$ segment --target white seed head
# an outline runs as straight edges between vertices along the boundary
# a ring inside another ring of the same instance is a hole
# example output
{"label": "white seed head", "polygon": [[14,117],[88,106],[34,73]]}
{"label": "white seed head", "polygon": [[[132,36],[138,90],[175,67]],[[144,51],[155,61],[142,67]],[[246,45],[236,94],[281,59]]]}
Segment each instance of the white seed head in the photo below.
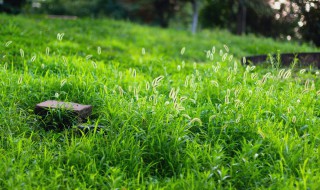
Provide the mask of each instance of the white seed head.
{"label": "white seed head", "polygon": [[190,124],[197,122],[201,125],[202,125],[202,121],[198,118],[193,118],[190,122]]}
{"label": "white seed head", "polygon": [[309,85],[310,81],[308,78],[305,83],[305,89],[309,89]]}
{"label": "white seed head", "polygon": [[306,69],[302,69],[298,72],[301,74],[305,73],[306,71]]}
{"label": "white seed head", "polygon": [[213,61],[214,59],[213,53],[210,53],[210,60]]}
{"label": "white seed head", "polygon": [[210,58],[210,55],[211,53],[209,49],[206,53],[206,58]]}
{"label": "white seed head", "polygon": [[225,61],[228,55],[228,53],[225,53],[222,58],[222,61]]}
{"label": "white seed head", "polygon": [[62,56],[63,61],[66,66],[67,64],[67,58],[64,56]]}
{"label": "white seed head", "polygon": [[50,52],[50,48],[48,47],[46,47],[46,55],[49,56]]}
{"label": "white seed head", "polygon": [[93,61],[91,62],[94,69],[98,68],[97,67],[97,64]]}
{"label": "white seed head", "polygon": [[20,49],[20,53],[21,57],[24,57],[24,50],[22,49]]}
{"label": "white seed head", "polygon": [[18,80],[18,84],[21,84],[23,79],[23,77],[21,75]]}
{"label": "white seed head", "polygon": [[94,56],[90,55],[87,55],[86,58],[88,60],[92,58]]}
{"label": "white seed head", "polygon": [[31,62],[34,62],[36,59],[36,55],[34,55],[33,57],[32,55]]}
{"label": "white seed head", "polygon": [[136,75],[136,70],[134,68],[132,71],[132,77],[134,77],[135,79]]}
{"label": "white seed head", "polygon": [[13,41],[8,41],[7,43],[6,41],[5,47],[8,47],[12,42]]}
{"label": "white seed head", "polygon": [[233,55],[230,55],[229,58],[230,63],[233,59]]}
{"label": "white seed head", "polygon": [[150,85],[149,82],[146,82],[146,90],[148,91],[150,89]]}
{"label": "white seed head", "polygon": [[228,51],[229,53],[229,49],[227,45],[224,45],[224,47],[227,53]]}
{"label": "white seed head", "polygon": [[245,64],[246,64],[246,57],[243,57],[242,59],[242,63]]}
{"label": "white seed head", "polygon": [[180,54],[181,53],[182,56],[185,52],[186,48],[184,46],[181,50]]}

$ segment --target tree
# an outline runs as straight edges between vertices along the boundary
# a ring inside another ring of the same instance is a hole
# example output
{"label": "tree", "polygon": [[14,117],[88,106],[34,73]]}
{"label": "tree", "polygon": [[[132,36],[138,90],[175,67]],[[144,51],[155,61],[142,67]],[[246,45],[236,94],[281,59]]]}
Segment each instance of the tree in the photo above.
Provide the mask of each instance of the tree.
{"label": "tree", "polygon": [[299,30],[300,34],[301,34],[303,39],[310,41],[313,41],[315,45],[320,46],[320,2],[315,0],[293,0],[291,4],[291,6],[294,8],[290,9],[291,13],[297,15],[295,21],[300,25]]}
{"label": "tree", "polygon": [[[207,0],[206,6],[202,10],[200,14],[200,21],[204,27],[211,27],[215,26],[219,27],[226,28],[235,33],[240,35],[249,31],[254,32],[259,31],[264,32],[260,28],[256,23],[261,23],[262,20],[270,23],[273,18],[274,13],[269,3],[270,0],[235,0]],[[246,16],[249,14],[251,16]]]}
{"label": "tree", "polygon": [[0,12],[4,12],[12,14],[16,14],[20,13],[23,6],[26,2],[26,0],[3,0],[1,4],[0,2]]}

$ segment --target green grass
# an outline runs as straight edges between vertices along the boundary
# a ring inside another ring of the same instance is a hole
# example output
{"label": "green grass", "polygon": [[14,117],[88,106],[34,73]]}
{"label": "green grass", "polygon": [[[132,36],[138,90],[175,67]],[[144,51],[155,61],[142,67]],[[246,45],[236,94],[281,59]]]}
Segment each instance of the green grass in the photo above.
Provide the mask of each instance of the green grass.
{"label": "green grass", "polygon": [[[108,20],[53,20],[42,18],[28,18],[0,15],[0,154],[0,187],[7,189],[176,189],[320,189],[319,146],[320,107],[319,74],[315,68],[286,68],[243,66],[239,62],[242,56],[262,53],[316,51],[314,47],[249,36],[238,37],[222,30],[204,31],[192,36],[188,32],[138,26],[130,23]],[[58,130],[47,130],[40,117],[35,115],[33,111],[35,104],[50,99],[94,105],[93,113],[88,122],[96,126],[95,130],[84,133],[71,129]],[[205,56],[209,50],[213,60]],[[105,127],[97,131],[98,125]],[[211,53],[214,45],[216,53]]]}

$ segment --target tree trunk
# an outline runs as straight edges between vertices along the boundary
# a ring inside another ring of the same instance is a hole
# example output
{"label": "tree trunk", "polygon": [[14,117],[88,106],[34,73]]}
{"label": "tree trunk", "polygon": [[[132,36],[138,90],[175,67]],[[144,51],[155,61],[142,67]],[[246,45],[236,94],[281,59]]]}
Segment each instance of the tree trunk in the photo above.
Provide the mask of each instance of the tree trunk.
{"label": "tree trunk", "polygon": [[192,29],[192,33],[195,34],[196,32],[198,21],[198,5],[199,7],[197,0],[192,0],[191,4],[192,2],[193,16]]}
{"label": "tree trunk", "polygon": [[245,0],[239,0],[239,4],[237,16],[237,34],[239,35],[243,35],[241,34],[245,33],[246,23],[246,7],[245,2],[246,4]]}

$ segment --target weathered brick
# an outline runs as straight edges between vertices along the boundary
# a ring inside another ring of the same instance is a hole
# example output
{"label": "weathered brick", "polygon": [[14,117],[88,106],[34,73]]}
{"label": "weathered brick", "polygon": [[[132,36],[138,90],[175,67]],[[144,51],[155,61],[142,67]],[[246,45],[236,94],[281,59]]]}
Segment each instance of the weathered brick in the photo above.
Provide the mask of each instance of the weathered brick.
{"label": "weathered brick", "polygon": [[70,111],[77,116],[82,119],[84,119],[91,115],[92,111],[92,106],[90,105],[84,105],[76,103],[70,102],[64,102],[52,100],[48,100],[48,101],[43,102],[36,105],[35,109],[35,113],[39,115],[46,115],[50,109],[65,109],[69,111]]}

